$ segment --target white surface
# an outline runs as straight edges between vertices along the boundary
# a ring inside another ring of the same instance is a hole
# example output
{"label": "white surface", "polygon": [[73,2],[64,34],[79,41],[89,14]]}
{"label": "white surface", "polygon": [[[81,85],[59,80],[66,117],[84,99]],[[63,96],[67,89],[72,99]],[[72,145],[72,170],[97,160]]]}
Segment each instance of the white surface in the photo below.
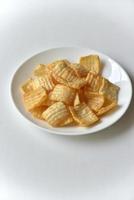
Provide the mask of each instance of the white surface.
{"label": "white surface", "polygon": [[25,1],[15,0],[5,0],[0,2],[0,83],[1,94],[0,101],[0,199],[5,200],[90,200],[133,200],[134,198],[134,108],[133,103],[121,120],[111,127],[98,134],[75,137],[70,137],[48,134],[33,127],[29,127],[29,123],[24,123],[17,111],[13,108],[9,94],[9,85],[11,77],[20,64],[29,57],[38,52],[57,46],[86,46],[107,54],[120,63],[128,72],[134,82],[134,61],[133,57],[134,47],[134,1],[130,0],[97,0],[93,1],[87,0],[70,0],[66,1],[56,0],[29,0]]}
{"label": "white surface", "polygon": [[[121,66],[116,62],[109,57],[99,52],[92,50],[88,48],[76,47],[62,47],[50,49],[35,55],[30,58],[23,63],[17,70],[13,76],[11,83],[11,95],[13,102],[15,106],[22,115],[26,119],[37,127],[42,129],[42,130],[57,134],[66,135],[76,135],[91,134],[106,128],[113,124],[121,118],[126,111],[130,103],[132,96],[132,87],[131,82],[127,74]],[[95,125],[91,127],[79,127],[75,126],[69,127],[62,127],[58,128],[52,127],[45,122],[37,119],[33,118],[30,113],[26,112],[20,91],[20,86],[24,84],[26,80],[30,78],[33,71],[35,67],[40,63],[46,64],[51,63],[58,59],[66,59],[74,63],[78,62],[81,56],[89,55],[90,54],[95,54],[99,55],[100,59],[103,64],[102,75],[110,81],[115,84],[120,88],[118,96],[118,109],[107,115],[102,117],[100,122]],[[127,96],[126,94],[127,91]]]}

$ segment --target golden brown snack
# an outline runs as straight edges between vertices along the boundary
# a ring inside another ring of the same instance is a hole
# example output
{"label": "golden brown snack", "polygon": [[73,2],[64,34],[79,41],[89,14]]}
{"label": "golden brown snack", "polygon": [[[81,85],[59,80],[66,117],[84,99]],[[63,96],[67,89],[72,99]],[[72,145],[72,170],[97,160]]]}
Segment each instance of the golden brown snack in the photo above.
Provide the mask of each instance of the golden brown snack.
{"label": "golden brown snack", "polygon": [[89,72],[92,72],[96,74],[100,74],[99,73],[101,69],[100,59],[98,55],[88,55],[90,56],[85,56],[80,58],[80,64],[87,70],[87,74]]}
{"label": "golden brown snack", "polygon": [[99,119],[95,114],[85,103],[82,103],[73,107],[70,106],[69,108],[72,115],[75,121],[81,125],[82,126],[89,126],[94,123],[98,121]]}
{"label": "golden brown snack", "polygon": [[55,126],[61,126],[70,116],[69,110],[67,108],[64,104],[65,103],[59,102],[57,102],[55,103],[45,110],[42,115],[43,119],[45,119],[50,125]]}
{"label": "golden brown snack", "polygon": [[26,108],[26,109],[30,111],[32,109],[37,107],[41,105],[44,100],[45,102],[45,100],[47,97],[46,91],[45,89],[41,87],[42,88],[39,88],[37,89],[24,94],[24,104]]}

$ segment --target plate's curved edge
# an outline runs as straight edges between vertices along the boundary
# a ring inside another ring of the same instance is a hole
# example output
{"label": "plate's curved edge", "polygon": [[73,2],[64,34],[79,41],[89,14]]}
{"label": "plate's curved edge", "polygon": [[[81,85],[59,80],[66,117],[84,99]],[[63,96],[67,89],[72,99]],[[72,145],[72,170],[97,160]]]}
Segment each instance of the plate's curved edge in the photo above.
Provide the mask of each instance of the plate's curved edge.
{"label": "plate's curved edge", "polygon": [[[28,122],[33,125],[37,128],[39,128],[44,131],[44,130],[50,133],[61,135],[73,136],[84,135],[96,133],[105,129],[111,126],[116,123],[120,120],[127,110],[131,102],[133,93],[132,82],[128,74],[115,59],[114,61],[112,58],[105,54],[100,52],[86,47],[86,48],[78,46],[70,46],[64,47],[65,46],[61,47],[49,48],[36,54],[35,54],[21,63],[17,69],[13,74],[10,80],[10,84],[11,82],[9,89],[10,89],[9,94],[10,92],[10,97],[12,100],[13,104],[15,108],[23,119],[24,119]],[[15,76],[21,67],[23,65],[28,61],[32,59],[32,58],[41,54],[41,53],[50,51],[52,50],[61,49],[64,48],[73,48],[86,50],[94,52],[96,52],[96,54],[99,54],[103,56],[111,59],[111,61],[112,61],[118,64],[121,70],[123,70],[123,71],[127,77],[129,81],[130,88],[131,94],[130,93],[130,98],[127,105],[125,109],[119,118],[114,120],[111,124],[109,124],[106,126],[102,128],[98,128],[98,130],[95,130],[91,132],[87,132],[87,131],[80,132],[76,134],[73,133],[59,132],[55,130],[50,129],[43,127],[42,127],[35,123],[31,120],[24,116],[23,114],[16,105],[14,99],[12,89],[13,91],[13,83]]]}

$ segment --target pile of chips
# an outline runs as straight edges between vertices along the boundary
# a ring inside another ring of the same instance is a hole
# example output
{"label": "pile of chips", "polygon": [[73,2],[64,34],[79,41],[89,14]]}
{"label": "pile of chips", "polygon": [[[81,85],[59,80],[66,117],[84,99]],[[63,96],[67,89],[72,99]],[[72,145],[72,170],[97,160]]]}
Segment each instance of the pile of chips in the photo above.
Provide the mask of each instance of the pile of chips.
{"label": "pile of chips", "polygon": [[101,117],[103,115],[117,106],[118,96],[119,87],[108,80],[101,75],[102,68],[100,59],[98,55],[90,55],[81,57],[79,63],[71,63],[67,60],[59,60],[49,64],[40,64],[36,67],[32,73],[31,78],[24,83],[21,87],[22,97],[23,95],[23,100],[26,110],[31,113],[32,116],[41,120],[45,120],[49,124],[52,126],[57,127],[77,125],[82,126],[89,126],[97,122]]}

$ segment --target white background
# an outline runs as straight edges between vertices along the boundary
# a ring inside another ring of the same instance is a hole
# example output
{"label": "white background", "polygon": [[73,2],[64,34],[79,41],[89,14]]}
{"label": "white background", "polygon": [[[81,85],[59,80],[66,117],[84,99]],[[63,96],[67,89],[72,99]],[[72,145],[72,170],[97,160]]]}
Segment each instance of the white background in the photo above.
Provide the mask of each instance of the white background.
{"label": "white background", "polygon": [[23,119],[13,106],[10,96],[10,82],[13,74],[20,64],[32,55],[49,48],[60,46],[81,46],[91,48],[107,54],[120,63],[129,74],[133,82],[134,80],[134,0],[97,0],[93,1],[83,0],[70,0],[66,1],[60,0],[0,0],[0,102],[0,200],[94,200],[134,200],[134,109],[133,102],[124,117],[117,123],[111,127],[97,134],[77,137],[68,137],[49,134],[30,126],[28,122]]}

